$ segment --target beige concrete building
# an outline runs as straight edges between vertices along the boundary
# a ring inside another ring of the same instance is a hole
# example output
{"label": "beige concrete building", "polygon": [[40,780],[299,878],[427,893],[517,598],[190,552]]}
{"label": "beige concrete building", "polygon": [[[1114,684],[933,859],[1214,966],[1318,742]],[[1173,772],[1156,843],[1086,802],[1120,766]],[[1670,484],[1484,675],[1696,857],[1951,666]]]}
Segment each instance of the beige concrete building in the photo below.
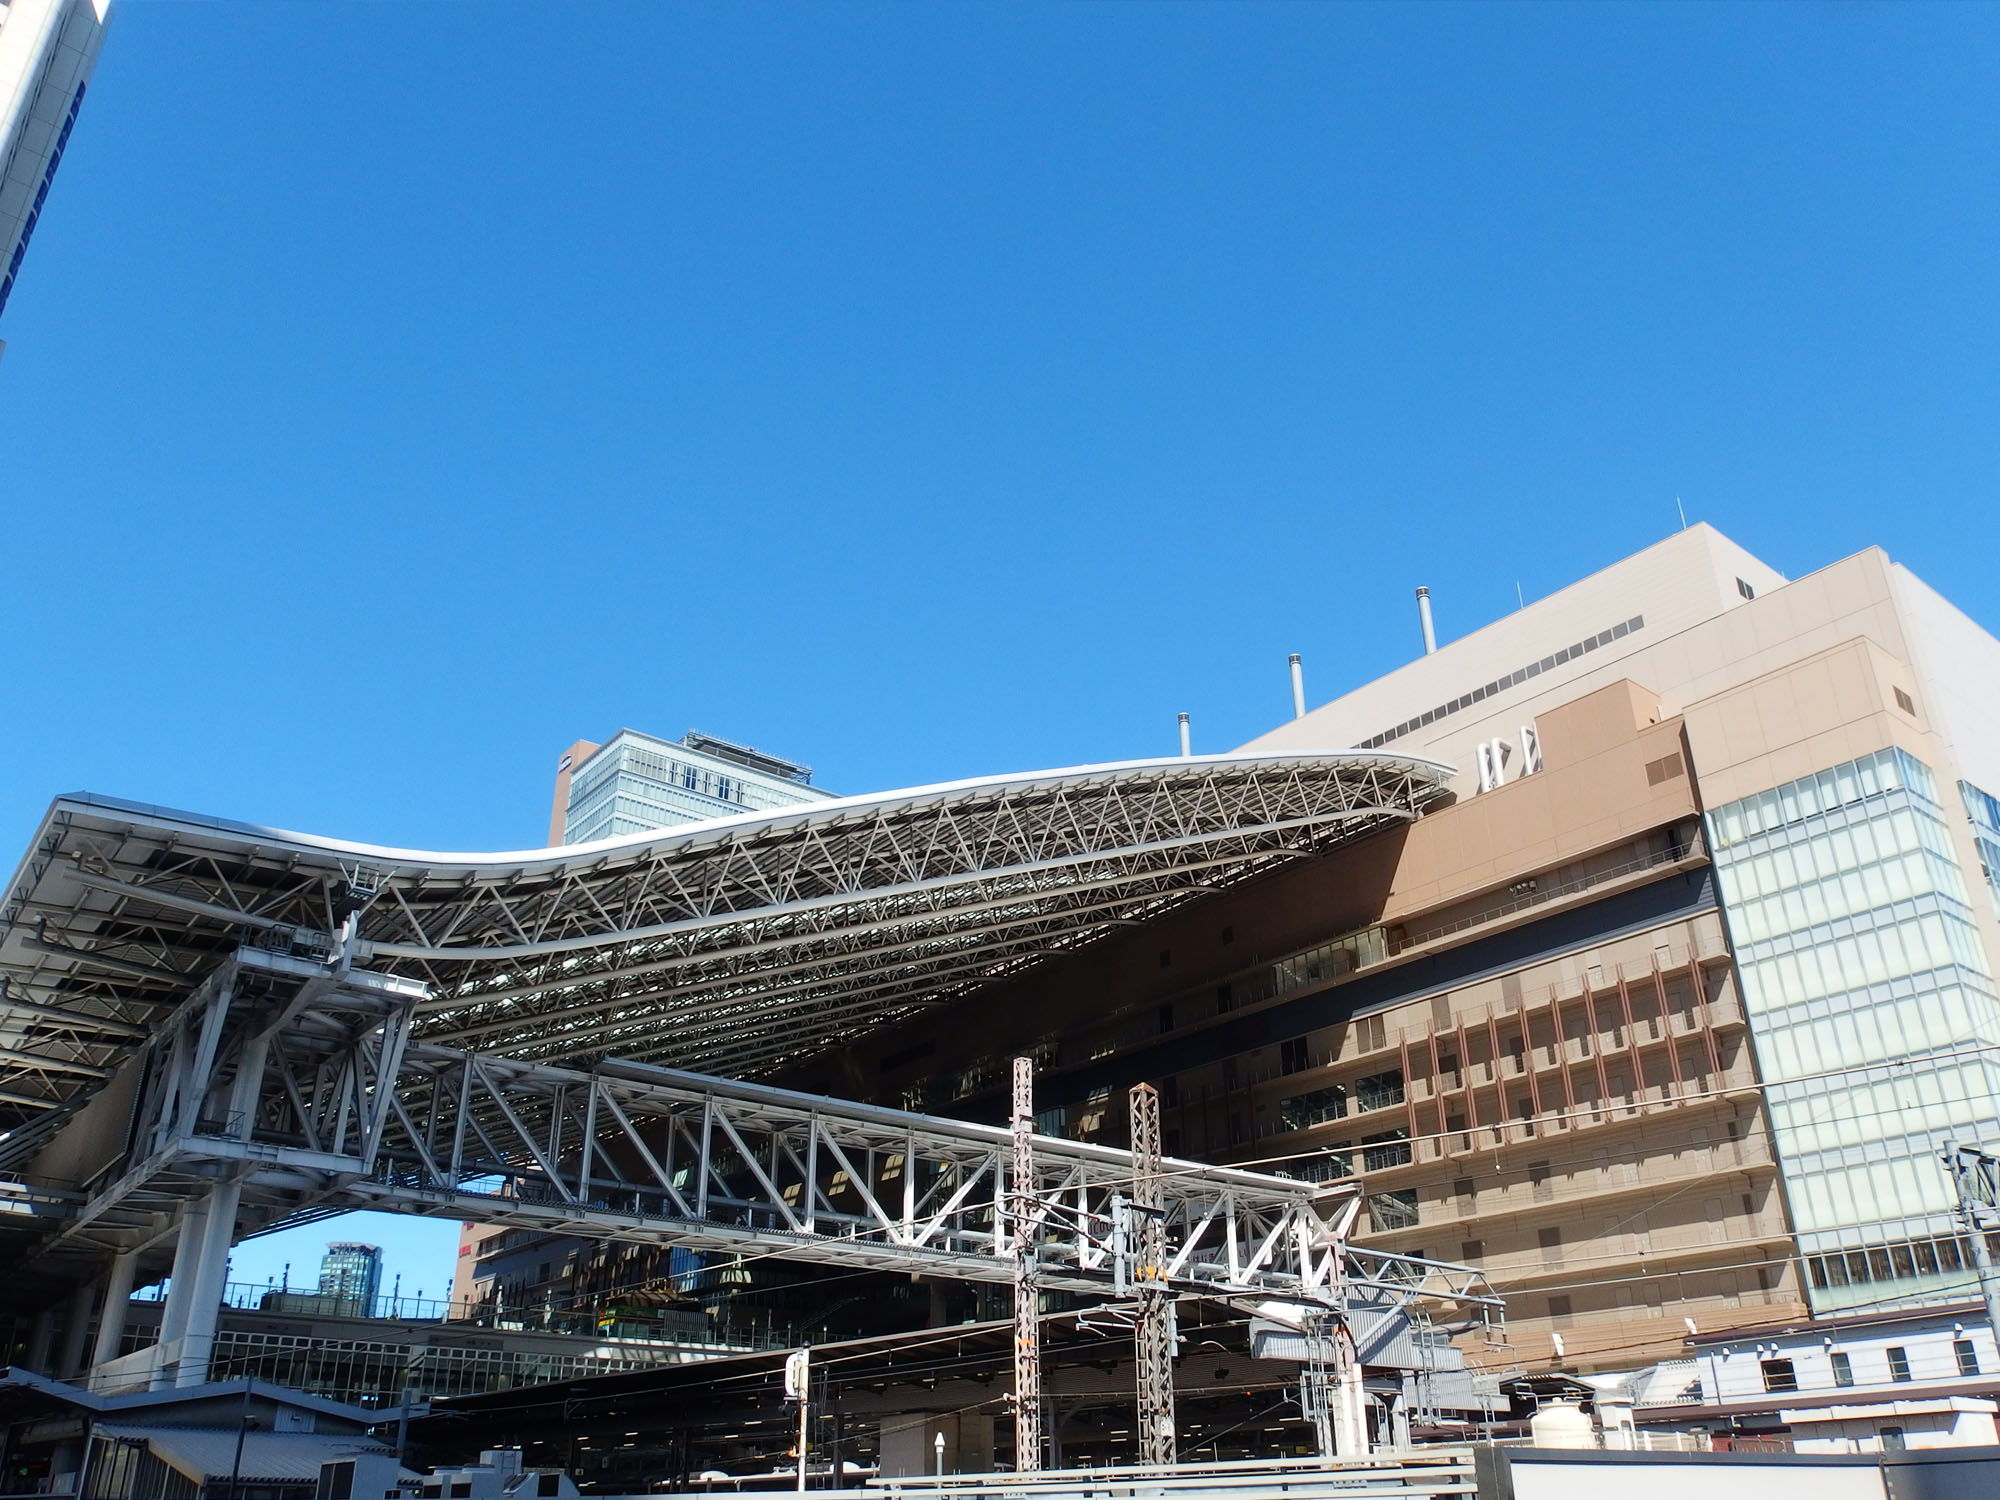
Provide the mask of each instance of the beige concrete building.
{"label": "beige concrete building", "polygon": [[1277,728],[1245,749],[1393,748],[1457,766],[1456,802],[1413,823],[1145,924],[797,1074],[798,1084],[951,1111],[997,1114],[1005,1058],[1025,1048],[1040,1057],[1044,1124],[1078,1136],[1119,1137],[1124,1089],[1143,1078],[1163,1089],[1168,1152],[1366,1182],[1369,1234],[1392,1248],[1481,1264],[1511,1298],[1505,1341],[1467,1353],[1490,1364],[1630,1366],[1675,1353],[1695,1328],[1965,1295],[1970,1278],[1934,1153],[1939,1135],[2000,1141],[2000,1001],[1994,992],[2000,767],[2000,644],[1876,549],[1791,582],[1708,527],[1694,527]]}

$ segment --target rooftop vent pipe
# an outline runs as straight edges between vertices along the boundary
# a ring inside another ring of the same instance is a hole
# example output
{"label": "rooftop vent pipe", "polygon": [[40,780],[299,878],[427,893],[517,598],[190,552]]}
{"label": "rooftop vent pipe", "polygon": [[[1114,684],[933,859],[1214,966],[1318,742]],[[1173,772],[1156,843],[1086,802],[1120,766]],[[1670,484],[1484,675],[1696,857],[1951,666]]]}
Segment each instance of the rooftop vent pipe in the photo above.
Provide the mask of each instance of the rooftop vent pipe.
{"label": "rooftop vent pipe", "polygon": [[1180,712],[1178,716],[1178,723],[1180,754],[1182,758],[1191,758],[1190,715],[1186,712]]}
{"label": "rooftop vent pipe", "polygon": [[1436,651],[1436,640],[1429,593],[1427,586],[1417,586],[1416,593],[1424,645],[1424,654],[1429,655]]}
{"label": "rooftop vent pipe", "polygon": [[1291,653],[1289,657],[1290,676],[1295,719],[1304,717],[1306,712],[1301,658],[1299,653]]}

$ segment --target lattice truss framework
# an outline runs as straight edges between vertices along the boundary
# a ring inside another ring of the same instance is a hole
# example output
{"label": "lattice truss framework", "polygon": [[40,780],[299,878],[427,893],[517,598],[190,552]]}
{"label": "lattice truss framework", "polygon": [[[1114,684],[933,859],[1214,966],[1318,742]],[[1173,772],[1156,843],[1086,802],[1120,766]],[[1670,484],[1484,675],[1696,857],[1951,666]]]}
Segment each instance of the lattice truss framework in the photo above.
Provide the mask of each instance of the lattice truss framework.
{"label": "lattice truss framework", "polygon": [[[181,1207],[219,1184],[233,1184],[243,1228],[258,1229],[310,1210],[377,1208],[559,1233],[979,1280],[1010,1281],[1025,1247],[1044,1287],[1105,1293],[1119,1282],[1120,1201],[1135,1193],[1132,1153],[1041,1136],[1032,1141],[1030,1190],[1009,1200],[1017,1145],[1011,1131],[625,1062],[606,1062],[589,1072],[466,1052],[410,1039],[420,988],[410,981],[245,947],[227,961],[141,1054],[113,1121],[82,1114],[67,1126],[98,1169],[82,1191],[24,1197],[9,1229],[30,1261],[160,1248]],[[1359,1191],[1351,1184],[1320,1186],[1234,1169],[1158,1159],[1149,1170],[1156,1291],[1287,1297],[1337,1306],[1347,1290],[1341,1253]]]}
{"label": "lattice truss framework", "polygon": [[0,1121],[87,1094],[245,938],[317,958],[351,917],[367,965],[424,983],[417,1039],[551,1063],[616,1055],[751,1079],[1272,867],[1420,811],[1443,795],[1450,768],[1379,751],[1136,762],[834,801],[582,846],[493,857],[389,850],[277,832],[86,796],[58,799],[0,905]]}

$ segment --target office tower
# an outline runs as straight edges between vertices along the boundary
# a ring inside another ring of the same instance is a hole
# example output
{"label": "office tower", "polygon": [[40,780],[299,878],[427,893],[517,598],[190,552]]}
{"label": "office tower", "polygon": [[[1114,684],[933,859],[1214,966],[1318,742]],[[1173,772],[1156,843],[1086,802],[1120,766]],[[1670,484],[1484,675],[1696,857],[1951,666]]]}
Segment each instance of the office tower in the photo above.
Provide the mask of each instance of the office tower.
{"label": "office tower", "polygon": [[551,825],[550,844],[583,843],[695,821],[772,809],[831,798],[832,794],[810,784],[812,768],[691,730],[678,741],[668,741],[623,728],[602,746],[580,740],[559,758]]}
{"label": "office tower", "polygon": [[378,1295],[381,1277],[382,1253],[377,1245],[354,1242],[330,1242],[321,1263],[318,1293],[328,1311],[342,1315],[363,1317],[372,1315]]}

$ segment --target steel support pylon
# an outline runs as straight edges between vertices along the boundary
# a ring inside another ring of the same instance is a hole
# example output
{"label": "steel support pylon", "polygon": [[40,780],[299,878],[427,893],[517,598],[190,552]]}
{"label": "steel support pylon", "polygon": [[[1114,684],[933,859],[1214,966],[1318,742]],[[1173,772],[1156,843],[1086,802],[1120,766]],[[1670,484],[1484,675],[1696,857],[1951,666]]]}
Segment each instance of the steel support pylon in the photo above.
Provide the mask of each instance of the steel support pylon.
{"label": "steel support pylon", "polygon": [[1164,1465],[1176,1462],[1177,1444],[1173,1374],[1174,1307],[1165,1264],[1165,1213],[1161,1166],[1161,1134],[1158,1093],[1150,1084],[1140,1084],[1130,1091],[1129,1113],[1133,1170],[1133,1216],[1136,1221],[1135,1289],[1140,1307],[1136,1324],[1137,1408],[1140,1462],[1147,1465]]}
{"label": "steel support pylon", "polygon": [[1033,1140],[1033,1060],[1017,1056],[1013,1064],[1011,1208],[1013,1215],[1014,1282],[1015,1471],[1040,1472],[1043,1458],[1041,1364],[1039,1338],[1039,1297],[1034,1270],[1037,1209]]}
{"label": "steel support pylon", "polygon": [[1987,1230],[2000,1215],[2000,1160],[1976,1147],[1967,1147],[1948,1140],[1942,1143],[1941,1156],[1953,1188],[1960,1217],[1989,1322],[1996,1339],[2000,1339],[2000,1268],[1995,1268],[1987,1244]]}

